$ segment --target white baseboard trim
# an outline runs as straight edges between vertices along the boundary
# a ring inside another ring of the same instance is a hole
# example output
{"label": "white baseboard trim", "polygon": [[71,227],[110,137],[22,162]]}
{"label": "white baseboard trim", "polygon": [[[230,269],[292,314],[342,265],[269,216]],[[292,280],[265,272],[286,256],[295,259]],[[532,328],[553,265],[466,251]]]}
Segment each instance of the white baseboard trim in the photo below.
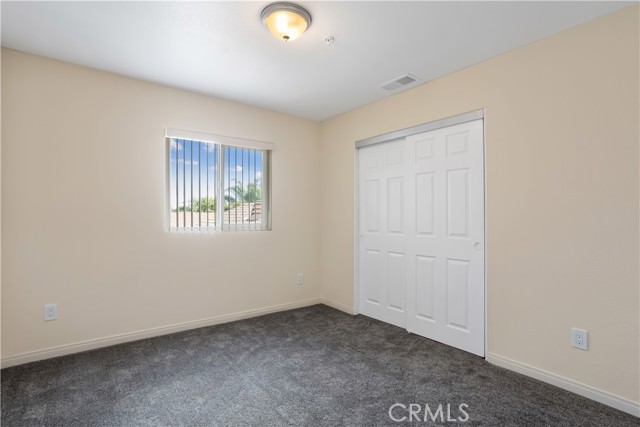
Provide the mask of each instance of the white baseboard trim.
{"label": "white baseboard trim", "polygon": [[494,354],[488,353],[486,359],[490,363],[519,373],[558,387],[635,416],[640,418],[640,404],[615,395],[588,385],[577,382],[541,369],[537,368]]}
{"label": "white baseboard trim", "polygon": [[351,315],[354,315],[354,311],[353,308],[343,304],[327,298],[320,298],[320,302],[323,304],[336,309],[344,312]]}
{"label": "white baseboard trim", "polygon": [[192,329],[230,322],[293,309],[324,303],[323,298],[317,298],[296,302],[266,307],[198,320],[159,327],[94,339],[23,353],[0,359],[0,367],[4,368],[41,360],[123,343],[182,331]]}

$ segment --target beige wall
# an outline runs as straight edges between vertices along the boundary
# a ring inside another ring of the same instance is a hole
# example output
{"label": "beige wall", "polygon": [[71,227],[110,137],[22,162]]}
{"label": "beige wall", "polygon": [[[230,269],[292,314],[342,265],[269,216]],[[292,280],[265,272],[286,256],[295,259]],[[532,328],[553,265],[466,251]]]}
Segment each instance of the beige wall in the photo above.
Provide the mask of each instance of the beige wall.
{"label": "beige wall", "polygon": [[[317,298],[321,295],[319,276],[319,169],[319,123],[4,49],[2,53],[2,357],[7,358],[32,351],[151,328]],[[236,137],[274,142],[273,165],[273,231],[215,234],[165,233],[165,126]],[[43,323],[43,304],[58,303],[59,320]],[[305,285],[295,286],[295,272],[305,273]]]}
{"label": "beige wall", "polygon": [[[354,141],[476,109],[486,108],[487,249],[488,265],[488,352],[639,402],[639,253],[638,249],[639,47],[638,6],[634,6],[373,104],[368,105],[326,121],[321,127],[322,203],[321,266],[324,297],[351,306],[353,302],[353,224]],[[587,328],[591,347],[587,352],[570,348],[570,327]]]}

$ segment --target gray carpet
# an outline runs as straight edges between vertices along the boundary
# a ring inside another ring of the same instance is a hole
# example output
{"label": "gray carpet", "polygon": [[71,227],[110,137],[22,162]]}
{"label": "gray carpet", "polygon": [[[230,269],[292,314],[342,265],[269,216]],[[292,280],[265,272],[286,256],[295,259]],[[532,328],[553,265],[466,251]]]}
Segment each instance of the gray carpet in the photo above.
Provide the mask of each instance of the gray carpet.
{"label": "gray carpet", "polygon": [[[399,328],[361,316],[354,317],[322,305],[309,307],[110,347],[5,369],[1,373],[2,426],[360,426],[453,424],[458,425],[507,426],[639,426],[638,418],[518,374],[488,364],[481,358],[411,334]],[[407,410],[397,405],[391,415],[398,419],[407,416],[406,422],[393,422],[387,412],[394,403],[404,404]],[[447,403],[451,406],[449,416],[459,421],[447,423]],[[436,421],[428,414],[424,423],[425,403]],[[415,416],[409,424],[409,409],[414,409]],[[438,405],[442,405],[442,417],[438,412]]]}

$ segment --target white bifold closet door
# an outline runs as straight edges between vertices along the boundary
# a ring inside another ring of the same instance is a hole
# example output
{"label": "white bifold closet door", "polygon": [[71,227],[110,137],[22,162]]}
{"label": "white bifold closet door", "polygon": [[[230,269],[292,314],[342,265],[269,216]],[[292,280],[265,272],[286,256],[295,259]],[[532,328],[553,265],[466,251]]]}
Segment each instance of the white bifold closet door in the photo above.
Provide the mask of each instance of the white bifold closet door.
{"label": "white bifold closet door", "polygon": [[391,141],[359,148],[359,307],[362,314],[405,328],[411,332],[480,355],[484,355],[484,324],[485,306],[484,283],[484,195],[483,120],[477,120]]}

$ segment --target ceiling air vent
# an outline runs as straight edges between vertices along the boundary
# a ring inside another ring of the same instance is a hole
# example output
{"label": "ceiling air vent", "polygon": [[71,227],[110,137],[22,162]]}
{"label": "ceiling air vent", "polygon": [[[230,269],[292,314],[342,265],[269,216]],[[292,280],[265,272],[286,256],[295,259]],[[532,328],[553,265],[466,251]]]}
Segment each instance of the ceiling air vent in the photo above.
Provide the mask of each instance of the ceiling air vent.
{"label": "ceiling air vent", "polygon": [[420,79],[410,74],[406,74],[387,83],[380,87],[384,88],[383,89],[391,91],[410,84],[415,82]]}

